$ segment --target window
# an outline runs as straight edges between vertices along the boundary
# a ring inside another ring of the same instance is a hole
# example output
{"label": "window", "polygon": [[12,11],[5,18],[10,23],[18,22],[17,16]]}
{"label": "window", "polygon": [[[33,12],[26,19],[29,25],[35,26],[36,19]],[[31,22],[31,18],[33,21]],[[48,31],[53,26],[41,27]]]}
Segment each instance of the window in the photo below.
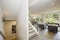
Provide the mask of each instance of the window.
{"label": "window", "polygon": [[54,23],[58,23],[59,19],[59,15],[57,14],[48,14],[46,15],[45,13],[45,22]]}
{"label": "window", "polygon": [[48,14],[43,14],[37,17],[36,19],[38,22],[45,23],[43,22],[49,23],[47,22],[52,23],[58,23],[59,21],[59,15],[57,14],[52,13]]}
{"label": "window", "polygon": [[12,25],[12,34],[16,33],[16,25]]}

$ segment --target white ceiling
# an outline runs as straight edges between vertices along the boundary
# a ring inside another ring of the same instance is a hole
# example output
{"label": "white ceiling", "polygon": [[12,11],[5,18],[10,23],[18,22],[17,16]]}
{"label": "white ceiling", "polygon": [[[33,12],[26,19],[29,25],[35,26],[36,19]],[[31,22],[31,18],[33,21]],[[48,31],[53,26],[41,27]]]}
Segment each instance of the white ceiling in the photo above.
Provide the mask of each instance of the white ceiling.
{"label": "white ceiling", "polygon": [[21,0],[1,0],[2,9],[4,10],[2,10],[5,16],[5,19],[8,20],[15,20],[19,11],[20,11],[20,5],[21,7],[20,3],[21,5]]}
{"label": "white ceiling", "polygon": [[[49,12],[59,10],[60,10],[60,0],[29,0],[29,8],[30,14],[34,14],[36,15],[46,12],[44,13]],[[17,16],[18,12],[19,12],[21,7],[20,8],[21,5],[21,1],[23,0],[1,0],[2,8],[4,10],[2,10],[6,18],[4,19],[9,20],[15,20]]]}
{"label": "white ceiling", "polygon": [[29,3],[30,1],[29,7],[30,5],[29,10],[31,15],[41,15],[39,14],[49,12],[53,11],[57,11],[58,10],[59,12],[60,8],[60,0],[30,0]]}

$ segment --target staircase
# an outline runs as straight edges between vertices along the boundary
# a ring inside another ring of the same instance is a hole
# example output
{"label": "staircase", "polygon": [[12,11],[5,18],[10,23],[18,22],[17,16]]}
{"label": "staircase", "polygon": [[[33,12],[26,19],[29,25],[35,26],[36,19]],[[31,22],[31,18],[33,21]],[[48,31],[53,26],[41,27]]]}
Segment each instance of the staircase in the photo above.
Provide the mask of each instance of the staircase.
{"label": "staircase", "polygon": [[29,24],[29,39],[33,39],[32,38],[37,36],[38,34],[38,33],[34,26],[30,23]]}

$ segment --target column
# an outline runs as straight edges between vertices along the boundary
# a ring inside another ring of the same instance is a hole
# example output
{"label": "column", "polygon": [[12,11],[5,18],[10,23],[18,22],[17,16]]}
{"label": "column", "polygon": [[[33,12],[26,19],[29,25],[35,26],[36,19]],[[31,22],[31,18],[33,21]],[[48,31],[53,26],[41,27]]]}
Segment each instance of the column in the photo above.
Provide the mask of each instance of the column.
{"label": "column", "polygon": [[21,6],[17,19],[17,36],[18,40],[28,40],[28,0],[22,0],[21,5]]}

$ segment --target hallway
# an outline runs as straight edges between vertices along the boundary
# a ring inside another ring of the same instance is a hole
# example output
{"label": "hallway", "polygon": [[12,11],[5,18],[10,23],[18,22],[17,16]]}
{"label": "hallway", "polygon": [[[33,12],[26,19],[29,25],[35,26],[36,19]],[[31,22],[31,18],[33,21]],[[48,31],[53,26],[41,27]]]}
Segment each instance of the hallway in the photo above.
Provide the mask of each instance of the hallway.
{"label": "hallway", "polygon": [[[0,31],[2,32],[0,34],[2,33],[3,34],[3,36],[2,35],[0,35],[0,40],[4,40],[5,39],[5,40],[28,40],[28,35],[27,34],[28,34],[28,0],[0,0]],[[17,36],[17,39],[16,39]],[[17,24],[16,24],[17,23]],[[4,36],[4,37],[3,36]]]}

